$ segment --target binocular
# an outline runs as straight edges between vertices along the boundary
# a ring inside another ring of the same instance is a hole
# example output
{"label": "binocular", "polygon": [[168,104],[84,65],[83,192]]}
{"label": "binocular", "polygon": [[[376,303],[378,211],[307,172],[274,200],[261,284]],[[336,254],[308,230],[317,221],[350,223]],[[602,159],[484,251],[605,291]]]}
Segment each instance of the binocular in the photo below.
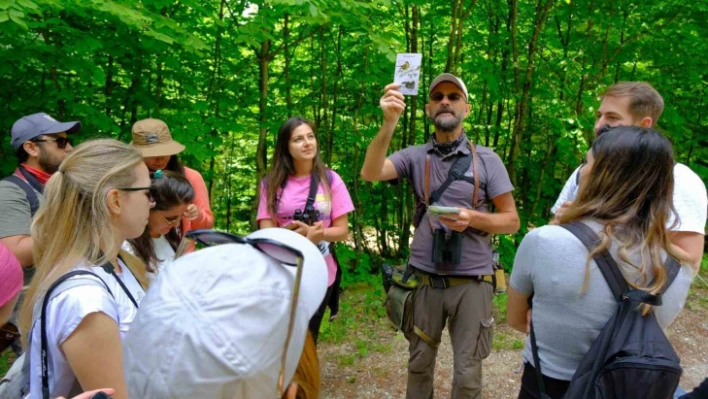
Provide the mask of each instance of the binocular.
{"label": "binocular", "polygon": [[306,207],[304,211],[298,208],[294,213],[293,220],[301,222],[311,226],[319,220],[320,215],[319,211],[315,209],[311,206],[312,207]]}
{"label": "binocular", "polygon": [[436,264],[458,265],[461,263],[462,243],[463,238],[462,233],[454,231],[448,232],[443,229],[435,229],[433,237],[433,243],[432,262]]}

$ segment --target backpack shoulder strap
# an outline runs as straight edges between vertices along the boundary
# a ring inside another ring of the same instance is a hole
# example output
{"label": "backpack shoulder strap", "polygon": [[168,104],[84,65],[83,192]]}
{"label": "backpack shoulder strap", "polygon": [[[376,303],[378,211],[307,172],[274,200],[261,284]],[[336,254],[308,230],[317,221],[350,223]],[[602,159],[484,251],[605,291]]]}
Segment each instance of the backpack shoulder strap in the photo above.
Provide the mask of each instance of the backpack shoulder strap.
{"label": "backpack shoulder strap", "polygon": [[[618,302],[622,300],[623,295],[630,290],[617,264],[607,250],[595,255],[594,259],[608,284],[615,298]],[[559,225],[573,234],[585,245],[589,252],[593,251],[597,246],[600,240],[597,234],[589,227],[581,222],[577,221],[571,223]]]}
{"label": "backpack shoulder strap", "polygon": [[319,176],[312,172],[310,182],[310,186],[307,200],[305,205],[305,209],[309,209],[313,206],[316,199],[317,192],[320,181]]}
{"label": "backpack shoulder strap", "polygon": [[477,208],[482,205],[479,201],[479,189],[480,185],[478,171],[478,158],[475,145],[469,140],[470,149],[472,154],[472,162],[474,183],[473,196],[472,200],[472,204],[473,210]]}
{"label": "backpack shoulder strap", "polygon": [[[662,303],[661,295],[674,280],[680,270],[680,266],[673,258],[669,257],[664,265],[668,272],[667,282],[659,294],[655,295],[639,289],[630,289],[618,265],[608,251],[596,254],[593,258],[596,262],[617,301],[620,302],[625,299],[628,299],[653,306],[660,306]],[[583,223],[578,221],[561,225],[561,226],[575,235],[590,251],[594,250],[600,240],[597,234],[589,227]]]}
{"label": "backpack shoulder strap", "polygon": [[667,272],[667,279],[665,284],[660,293],[663,294],[673,282],[678,275],[681,269],[681,265],[674,258],[667,254],[667,258],[664,264],[665,268]]}
{"label": "backpack shoulder strap", "polygon": [[[464,155],[458,155],[449,170],[447,178],[433,193],[429,195],[428,204],[436,203],[449,186],[456,180],[465,178],[464,174],[468,171],[472,162],[472,156]],[[429,187],[430,163],[430,155],[426,153],[426,187]]]}
{"label": "backpack shoulder strap", "polygon": [[[61,293],[78,286],[89,285],[103,286],[112,297],[113,294],[105,282],[96,274],[92,272],[84,270],[74,270],[62,276],[49,287],[42,301],[40,326],[41,340],[41,352],[40,356],[42,363],[41,367],[42,381],[42,394],[43,398],[49,398],[48,366],[47,359],[47,352],[46,311],[49,300],[55,297]],[[83,278],[77,279],[71,279],[77,276],[83,276]],[[32,314],[36,317],[37,311]],[[91,276],[95,277],[95,279],[90,277]]]}
{"label": "backpack shoulder strap", "polygon": [[13,173],[12,175],[6,177],[2,180],[13,183],[20,187],[25,193],[27,199],[30,205],[31,217],[34,217],[39,207],[39,200],[37,194],[30,184],[25,181]]}

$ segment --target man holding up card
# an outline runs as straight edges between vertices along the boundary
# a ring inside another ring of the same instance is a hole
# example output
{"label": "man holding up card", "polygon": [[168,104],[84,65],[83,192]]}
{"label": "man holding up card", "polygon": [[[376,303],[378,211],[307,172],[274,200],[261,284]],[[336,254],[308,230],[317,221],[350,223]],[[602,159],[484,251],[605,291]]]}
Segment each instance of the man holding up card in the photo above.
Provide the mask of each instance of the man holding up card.
{"label": "man holding up card", "polygon": [[[491,313],[493,289],[493,275],[491,234],[513,234],[519,229],[519,220],[512,194],[513,187],[501,159],[491,149],[474,145],[464,133],[462,123],[470,111],[467,87],[458,77],[445,73],[435,78],[429,87],[429,102],[425,105],[426,114],[434,122],[435,134],[429,143],[403,149],[386,158],[390,141],[406,103],[399,84],[389,84],[380,102],[385,122],[368,148],[361,174],[366,181],[396,181],[406,178],[413,185],[417,201],[415,223],[416,229],[410,251],[409,265],[413,267],[419,283],[413,306],[413,329],[404,332],[409,342],[410,356],[408,370],[407,399],[432,399],[435,361],[444,326],[448,322],[454,355],[453,399],[481,397],[482,377],[481,362],[491,351],[493,318]],[[489,202],[494,204],[496,212],[489,212]]]}

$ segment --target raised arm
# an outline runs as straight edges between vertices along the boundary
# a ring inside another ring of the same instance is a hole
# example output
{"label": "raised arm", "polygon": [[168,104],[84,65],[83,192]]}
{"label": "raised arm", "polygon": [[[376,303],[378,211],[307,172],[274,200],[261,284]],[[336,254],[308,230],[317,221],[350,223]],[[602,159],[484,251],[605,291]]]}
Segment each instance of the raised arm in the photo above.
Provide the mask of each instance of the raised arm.
{"label": "raised arm", "polygon": [[382,109],[384,118],[384,122],[376,136],[368,146],[364,162],[361,171],[361,177],[367,181],[386,181],[398,178],[398,176],[393,164],[390,160],[386,159],[386,154],[388,150],[393,133],[402,113],[405,108],[404,96],[399,90],[400,85],[396,84],[389,84],[385,88],[383,97],[380,100],[380,105]]}

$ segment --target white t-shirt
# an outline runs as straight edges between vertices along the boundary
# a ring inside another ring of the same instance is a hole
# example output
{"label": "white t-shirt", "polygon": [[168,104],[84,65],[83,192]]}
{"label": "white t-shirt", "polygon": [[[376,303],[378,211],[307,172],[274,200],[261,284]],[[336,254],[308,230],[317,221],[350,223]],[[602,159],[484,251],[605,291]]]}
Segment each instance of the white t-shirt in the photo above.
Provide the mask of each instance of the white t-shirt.
{"label": "white t-shirt", "polygon": [[156,255],[159,261],[155,267],[158,274],[165,266],[173,261],[175,257],[175,252],[165,236],[161,236],[157,238],[152,238],[155,250]]}
{"label": "white t-shirt", "polygon": [[[673,231],[693,232],[705,234],[705,228],[708,209],[708,198],[705,185],[698,175],[685,165],[676,162],[674,169],[674,186],[673,201],[679,221],[675,227],[670,227],[674,222],[675,217],[672,212],[667,226]],[[581,167],[578,167],[571,175],[565,184],[558,198],[551,211],[555,214],[565,201],[574,201],[578,194],[577,175]]]}
{"label": "white t-shirt", "polygon": [[[152,282],[157,275],[165,266],[173,261],[176,255],[174,250],[164,235],[156,238],[152,238],[152,240],[158,261],[156,264],[151,265],[155,271],[154,273],[150,272],[147,273],[148,279]],[[122,249],[134,255],[135,255],[134,247],[127,241],[122,244]]]}
{"label": "white t-shirt", "polygon": [[[103,280],[112,292],[113,296],[101,284],[77,286],[60,293],[48,302],[46,313],[47,317],[47,359],[50,397],[68,396],[75,382],[76,378],[61,348],[61,344],[70,336],[85,317],[92,313],[101,312],[113,319],[119,326],[121,337],[123,339],[137,313],[137,308],[115,278],[100,267],[91,265],[82,265],[72,269],[92,271]],[[30,335],[30,386],[31,398],[42,398],[41,357],[41,339],[40,316],[35,319]],[[128,268],[119,260],[122,269],[121,273],[115,272],[139,305],[146,293]]]}

